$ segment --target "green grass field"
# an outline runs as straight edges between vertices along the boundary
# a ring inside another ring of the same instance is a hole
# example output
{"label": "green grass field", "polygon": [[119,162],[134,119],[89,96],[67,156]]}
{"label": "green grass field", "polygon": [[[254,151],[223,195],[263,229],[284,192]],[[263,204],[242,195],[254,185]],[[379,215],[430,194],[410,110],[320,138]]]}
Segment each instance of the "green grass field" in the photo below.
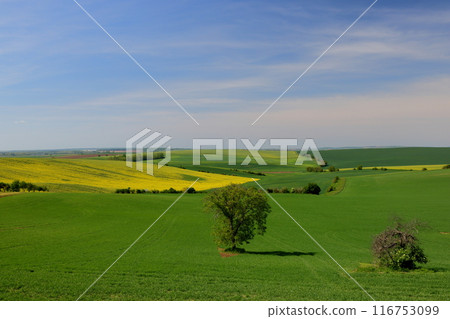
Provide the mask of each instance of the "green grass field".
{"label": "green grass field", "polygon": [[361,165],[369,167],[379,166],[417,165],[422,164],[426,165],[437,164],[450,164],[450,148],[438,147],[433,148],[427,147],[405,147],[403,148],[378,148],[356,149],[349,149],[327,150],[321,151],[322,157],[327,161],[329,165],[334,165],[340,168],[352,168]]}
{"label": "green grass field", "polygon": [[248,177],[253,175],[248,173],[245,171],[262,172],[293,171],[304,172],[307,166],[315,166],[315,163],[310,161],[305,161],[304,165],[296,167],[295,162],[298,156],[298,152],[292,151],[288,151],[288,165],[284,165],[280,166],[279,152],[271,150],[263,150],[259,152],[267,165],[258,165],[253,159],[247,166],[240,165],[250,153],[246,150],[236,150],[236,165],[229,165],[228,158],[228,150],[224,150],[224,158],[220,161],[208,161],[202,156],[205,154],[213,154],[216,152],[212,150],[201,150],[201,166],[191,164],[193,156],[191,150],[185,150],[181,151],[176,151],[172,152],[171,166],[180,167],[180,166],[190,170],[205,170],[214,173],[234,174],[238,176],[243,176]]}
{"label": "green grass field", "polygon": [[[116,265],[84,296],[83,300],[368,300],[368,298],[323,251],[313,243],[289,217],[271,202],[273,210],[268,220],[268,232],[244,247],[248,253],[226,258],[221,257],[210,235],[211,217],[202,211],[202,194],[186,194]],[[345,189],[336,196],[287,194],[273,195],[299,223],[306,228],[339,263],[377,300],[448,300],[450,296],[448,285],[450,278],[449,244],[450,170],[430,171],[359,171],[339,172],[346,180]],[[177,195],[161,194],[150,195],[31,193],[0,198],[0,300],[75,300],[175,199]],[[418,218],[429,223],[432,228],[423,232],[420,237],[424,249],[430,260],[421,270],[405,273],[399,272],[371,272],[358,270],[360,263],[371,263],[370,245],[373,236],[383,230],[395,214],[406,219]],[[306,177],[302,180],[299,175],[275,174],[261,178],[263,185],[284,185],[289,182],[304,184],[308,179],[333,178],[335,173],[303,173]]]}

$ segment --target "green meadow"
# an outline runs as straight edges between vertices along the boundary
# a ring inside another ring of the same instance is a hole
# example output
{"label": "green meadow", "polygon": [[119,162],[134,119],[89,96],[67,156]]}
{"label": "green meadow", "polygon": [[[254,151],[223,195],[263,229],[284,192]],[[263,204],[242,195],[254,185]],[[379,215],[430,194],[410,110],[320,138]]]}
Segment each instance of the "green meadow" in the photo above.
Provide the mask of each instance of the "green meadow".
{"label": "green meadow", "polygon": [[450,159],[450,148],[438,147],[404,147],[400,148],[375,148],[357,149],[327,150],[321,151],[321,154],[329,164],[344,168],[353,167],[360,165],[371,167],[374,166],[397,166],[422,164],[426,165],[431,164],[447,164]]}
{"label": "green meadow", "polygon": [[[176,151],[170,166],[254,178],[264,187],[300,187],[315,181],[324,190],[335,176],[345,179],[345,186],[339,194],[331,195],[322,192],[320,196],[303,194],[271,194],[367,291],[375,300],[450,300],[450,261],[448,257],[450,250],[450,169],[421,171],[373,170],[309,173],[302,167],[294,166],[295,154],[290,154],[289,165],[281,167],[272,152],[266,168],[256,165],[229,167],[225,160],[217,163],[208,162],[198,167],[190,166],[190,151]],[[257,237],[244,247],[247,252],[223,258],[211,235],[212,217],[202,210],[203,194],[186,194],[83,296],[82,300],[371,300],[272,200],[266,235]],[[0,198],[0,300],[75,300],[117,259],[172,203],[180,194],[24,193]],[[383,271],[372,267],[371,244],[373,236],[385,229],[391,222],[393,215],[408,219],[418,218],[431,226],[420,233],[419,239],[430,262],[416,270],[407,272]],[[326,151],[321,155],[331,164],[339,167],[428,164],[445,164],[449,162],[449,148],[433,153],[436,149],[417,150],[414,160],[397,149],[386,149],[382,152],[393,153],[382,163],[363,150]],[[262,172],[266,175],[256,175],[244,171]],[[243,153],[237,156],[242,160],[247,156]],[[342,156],[347,151],[348,159]]]}

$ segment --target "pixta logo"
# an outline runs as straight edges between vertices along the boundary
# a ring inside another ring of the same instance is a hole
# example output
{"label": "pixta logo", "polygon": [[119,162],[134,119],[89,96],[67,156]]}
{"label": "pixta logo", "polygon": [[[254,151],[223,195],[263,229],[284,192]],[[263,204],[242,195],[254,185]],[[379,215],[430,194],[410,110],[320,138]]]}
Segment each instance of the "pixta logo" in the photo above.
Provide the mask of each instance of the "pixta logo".
{"label": "pixta logo", "polygon": [[[151,130],[147,128],[141,131],[126,141],[126,166],[133,168],[133,162],[136,162],[136,170],[143,172],[144,168],[143,162],[145,157],[147,164],[147,174],[154,175],[154,152],[159,149],[170,140],[173,138],[169,136],[164,136],[158,140],[157,140],[162,134],[156,131],[151,134]],[[167,146],[165,150],[165,155],[163,159],[159,161],[157,167],[159,169],[168,163],[171,159],[171,147]],[[145,148],[146,152],[143,152]]]}
{"label": "pixta logo", "polygon": [[[216,150],[215,154],[203,154],[203,156],[206,160],[213,161],[220,161],[224,160],[224,156],[223,152],[224,148],[224,139],[193,139],[193,165],[201,165],[201,148],[207,146],[212,147]],[[268,165],[259,152],[266,143],[267,139],[260,139],[254,144],[248,139],[240,139],[240,140],[250,154],[238,165],[244,166],[248,165],[253,158],[258,165]],[[310,150],[314,157],[314,158],[318,165],[326,165],[313,139],[307,138],[304,142],[298,156],[295,165],[302,165],[304,161],[313,161],[309,152]],[[280,157],[280,165],[288,165],[287,155],[289,146],[296,147],[298,146],[298,139],[288,138],[285,139],[270,139],[269,144],[273,150],[273,146],[279,147]],[[237,139],[228,139],[227,147],[228,151],[228,165],[237,165],[236,159]]]}
{"label": "pixta logo", "polygon": [[[230,166],[234,166],[238,165],[245,166],[250,164],[253,158],[258,165],[268,165],[259,152],[267,143],[267,139],[258,139],[256,143],[252,143],[249,139],[245,138],[239,139],[249,153],[242,162],[238,163],[236,153],[238,139],[215,139],[201,138],[193,140],[193,156],[192,161],[193,165],[201,165],[202,159],[209,161],[224,161],[224,149],[228,150],[228,154],[227,161]],[[144,170],[144,161],[146,161],[146,172],[150,175],[154,175],[154,153],[162,148],[172,137],[168,136],[164,136],[160,133],[146,128],[135,135],[126,141],[126,165],[132,168],[135,161],[137,170],[143,172]],[[313,139],[308,137],[303,143],[297,159],[294,165],[301,165],[306,161],[315,161],[319,165],[326,165]],[[269,139],[270,150],[274,147],[278,147],[280,154],[280,165],[288,165],[288,147],[299,147],[298,139],[292,138],[286,138],[284,139]],[[157,168],[159,169],[171,161],[171,146],[166,146],[164,157],[157,164]],[[202,147],[204,149],[214,150],[215,154],[201,154]],[[310,152],[311,152],[314,158],[311,157]]]}

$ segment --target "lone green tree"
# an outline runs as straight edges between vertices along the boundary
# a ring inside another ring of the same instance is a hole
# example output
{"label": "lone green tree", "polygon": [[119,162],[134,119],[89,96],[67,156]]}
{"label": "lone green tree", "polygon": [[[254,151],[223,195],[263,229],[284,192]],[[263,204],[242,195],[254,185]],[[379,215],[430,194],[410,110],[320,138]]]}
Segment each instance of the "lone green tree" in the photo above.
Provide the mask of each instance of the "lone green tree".
{"label": "lone green tree", "polygon": [[245,242],[248,243],[257,234],[263,235],[266,230],[266,219],[271,210],[266,195],[255,188],[247,188],[236,184],[232,184],[228,186],[214,191],[205,198],[204,205],[205,210],[214,214],[214,222],[213,233],[218,244],[226,246],[228,251],[236,251],[238,246]]}

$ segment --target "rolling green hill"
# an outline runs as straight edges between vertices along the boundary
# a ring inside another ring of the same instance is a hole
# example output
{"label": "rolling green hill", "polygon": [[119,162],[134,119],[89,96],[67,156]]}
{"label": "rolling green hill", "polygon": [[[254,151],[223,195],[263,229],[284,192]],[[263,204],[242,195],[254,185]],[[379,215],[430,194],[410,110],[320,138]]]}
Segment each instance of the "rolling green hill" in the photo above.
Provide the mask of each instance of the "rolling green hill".
{"label": "rolling green hill", "polygon": [[404,148],[378,148],[356,149],[322,150],[321,154],[325,161],[327,161],[329,165],[333,165],[340,168],[344,168],[355,167],[359,165],[368,166],[386,166],[405,165],[428,164],[450,164],[450,147],[438,147],[434,148],[430,147],[406,147]]}
{"label": "rolling green hill", "polygon": [[233,174],[239,176],[249,177],[255,174],[249,174],[248,171],[258,172],[287,171],[304,171],[307,166],[316,166],[314,161],[305,161],[305,165],[299,166],[295,165],[298,155],[297,151],[288,151],[288,165],[280,165],[280,158],[279,151],[267,150],[263,150],[259,152],[267,165],[258,165],[252,156],[251,161],[248,165],[240,165],[250,153],[246,150],[236,150],[236,165],[230,165],[228,161],[228,150],[223,150],[224,156],[223,160],[218,161],[206,160],[202,155],[209,154],[213,154],[216,152],[212,150],[201,150],[201,165],[193,165],[193,159],[192,150],[184,150],[182,151],[173,151],[170,166],[181,167],[192,170],[197,170],[206,171],[214,173]]}
{"label": "rolling green hill", "polygon": [[[244,247],[248,253],[226,258],[221,257],[210,235],[211,217],[201,210],[203,194],[187,194],[149,230],[149,232],[85,295],[84,300],[368,300],[367,296],[310,240],[288,216],[272,203],[273,211],[269,216],[267,233]],[[377,300],[449,300],[448,283],[450,279],[449,242],[450,222],[448,213],[450,184],[450,170],[399,172],[347,176],[346,188],[337,196],[323,196],[288,194],[273,194],[287,210]],[[162,194],[144,195],[32,193],[0,198],[0,300],[74,300],[175,200],[176,195]],[[393,215],[409,218],[419,218],[429,223],[432,228],[421,233],[420,238],[430,261],[422,270],[408,273],[357,272],[360,263],[371,263],[370,245],[373,236],[385,228]]]}

